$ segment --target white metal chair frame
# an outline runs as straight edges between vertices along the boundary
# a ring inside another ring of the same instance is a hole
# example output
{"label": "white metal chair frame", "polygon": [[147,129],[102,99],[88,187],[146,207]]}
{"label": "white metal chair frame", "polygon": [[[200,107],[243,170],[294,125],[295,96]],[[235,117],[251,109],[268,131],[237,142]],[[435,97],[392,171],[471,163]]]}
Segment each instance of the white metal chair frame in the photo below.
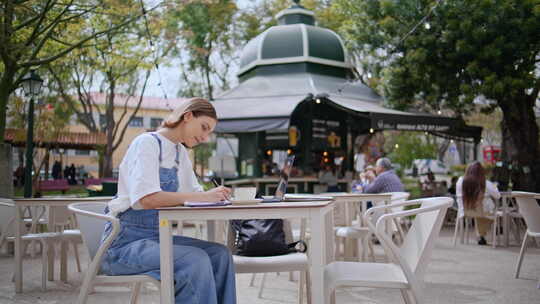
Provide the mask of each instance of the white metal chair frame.
{"label": "white metal chair frame", "polygon": [[[48,272],[49,249],[54,249],[54,244],[62,240],[62,234],[55,232],[49,232],[37,233],[34,226],[38,220],[32,218],[30,232],[21,236],[21,240],[25,243],[25,249],[29,242],[38,241],[40,242],[42,250],[42,276],[41,289],[45,292]],[[13,214],[2,212],[3,216],[8,216],[9,218],[0,229],[0,249],[6,241],[14,241],[15,237],[9,234],[11,226],[13,227],[15,219],[15,208],[17,208],[13,200],[5,198],[0,198],[0,205],[9,208],[13,210]]]}
{"label": "white metal chair frame", "polygon": [[[68,205],[68,209],[75,213],[80,227],[84,243],[88,249],[91,260],[83,280],[78,298],[76,304],[85,304],[89,294],[92,290],[94,285],[100,284],[117,283],[124,283],[133,284],[130,302],[132,304],[137,303],[142,283],[147,282],[153,283],[159,288],[161,283],[148,275],[136,275],[114,276],[99,274],[100,265],[104,254],[118,234],[120,229],[119,219],[110,215],[96,212],[98,210],[104,210],[106,203],[102,202],[81,202]],[[97,222],[111,222],[112,226],[112,230],[108,237],[105,238],[101,244],[97,243],[95,237],[90,237],[90,233],[94,236],[97,234],[101,235],[103,229],[99,229],[94,224]],[[91,231],[85,226],[91,221],[94,225]],[[92,218],[89,222],[87,218]]]}
{"label": "white metal chair frame", "polygon": [[[361,221],[357,221],[357,223],[350,226],[342,227],[336,227],[335,231],[336,241],[336,257],[339,249],[339,240],[342,240],[344,249],[344,260],[354,255],[352,252],[355,248],[348,248],[346,240],[348,238],[356,239],[358,243],[356,247],[359,261],[367,261],[368,249],[372,261],[375,261],[374,251],[370,238],[372,235],[367,225],[363,226],[359,223],[366,223],[363,217],[361,208],[357,208]],[[390,200],[390,204],[393,205],[401,203],[407,200],[410,195],[408,192],[391,192],[392,196]],[[406,234],[405,233],[402,224],[402,218],[397,217],[392,220],[392,223],[395,227],[402,243]],[[403,207],[396,207],[393,211],[401,211]]]}
{"label": "white metal chair frame", "polygon": [[[537,199],[540,199],[540,193],[519,192],[513,191],[512,196],[516,201],[519,207],[519,210],[523,217],[527,225],[527,229],[524,235],[523,240],[518,259],[516,266],[515,278],[519,278],[519,274],[528,242],[530,238],[540,238],[540,207],[537,202]],[[538,288],[540,288],[540,278],[538,284]]]}
{"label": "white metal chair frame", "polygon": [[[365,212],[364,219],[373,233],[377,236],[390,260],[389,264],[377,263],[343,262],[332,262],[325,267],[325,297],[326,303],[330,303],[332,292],[337,286],[354,286],[392,288],[400,289],[405,303],[423,303],[423,277],[434,245],[442,225],[447,208],[452,204],[451,198],[443,197],[438,197],[410,201],[384,206],[379,206],[371,208]],[[400,249],[392,240],[392,236],[386,231],[387,223],[398,217],[417,215]],[[375,226],[369,219],[375,212],[385,211],[389,212],[380,216]],[[407,206],[420,204],[419,208],[403,211],[392,211],[391,208]],[[417,232],[423,229],[429,229],[427,234]],[[429,218],[428,212],[438,212]]]}
{"label": "white metal chair frame", "polygon": [[[254,278],[255,273],[264,273],[259,290],[258,297],[261,298],[267,273],[274,272],[285,272],[300,271],[300,275],[298,297],[298,303],[303,303],[304,285],[306,286],[307,300],[307,304],[311,303],[311,296],[309,278],[309,262],[307,254],[296,252],[277,256],[259,257],[252,257],[233,255],[233,261],[235,264],[235,269],[236,273],[254,273],[249,286],[253,286]],[[286,242],[289,243],[293,241],[291,223],[285,219],[283,226],[285,234]],[[234,239],[231,226],[229,223],[227,235],[227,246],[231,249],[234,245]]]}
{"label": "white metal chair frame", "polygon": [[[459,202],[460,198],[455,197],[458,202],[458,206],[457,217],[455,223],[454,235],[453,242],[453,246],[456,246],[458,236],[459,236],[461,245],[462,243],[469,244],[470,234],[469,228],[472,227],[472,220],[474,217],[465,214],[465,210],[463,210],[464,214],[460,216],[460,212],[459,208],[460,204]],[[503,216],[503,212],[496,208],[494,214],[484,214],[484,218],[485,217],[493,221],[491,229],[492,237],[492,247],[495,248],[500,241],[500,236],[497,232],[497,228],[500,224],[502,225]],[[464,209],[463,203],[461,205]]]}

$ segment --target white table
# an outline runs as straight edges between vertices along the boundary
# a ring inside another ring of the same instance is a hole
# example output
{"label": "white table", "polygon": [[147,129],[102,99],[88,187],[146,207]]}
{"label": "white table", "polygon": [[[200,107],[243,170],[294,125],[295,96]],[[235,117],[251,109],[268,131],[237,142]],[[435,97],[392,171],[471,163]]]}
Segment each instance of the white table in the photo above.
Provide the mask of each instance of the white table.
{"label": "white table", "polygon": [[331,230],[333,219],[331,211],[334,206],[333,201],[321,201],[317,202],[296,202],[268,203],[253,205],[237,205],[221,207],[207,207],[199,208],[181,207],[165,208],[159,209],[159,216],[161,291],[161,304],[170,304],[174,303],[172,236],[171,225],[173,221],[192,220],[221,220],[242,219],[303,218],[310,219],[311,239],[309,251],[312,300],[314,304],[322,304],[324,300],[324,266],[333,260],[333,234]]}
{"label": "white table", "polygon": [[[22,283],[23,279],[22,264],[23,255],[21,238],[22,234],[22,228],[24,224],[23,216],[23,212],[26,207],[38,207],[43,206],[49,208],[48,225],[48,231],[54,231],[55,217],[55,207],[66,207],[73,202],[86,201],[108,201],[113,197],[87,197],[83,198],[71,197],[44,197],[42,198],[16,198],[12,200],[15,202],[15,243],[14,241],[15,268],[14,272],[15,276],[15,287],[16,293],[22,293]],[[60,279],[65,282],[67,281],[67,250],[66,245],[62,242],[61,256]],[[48,272],[48,280],[52,281],[54,277],[54,251],[52,247],[49,253]]]}

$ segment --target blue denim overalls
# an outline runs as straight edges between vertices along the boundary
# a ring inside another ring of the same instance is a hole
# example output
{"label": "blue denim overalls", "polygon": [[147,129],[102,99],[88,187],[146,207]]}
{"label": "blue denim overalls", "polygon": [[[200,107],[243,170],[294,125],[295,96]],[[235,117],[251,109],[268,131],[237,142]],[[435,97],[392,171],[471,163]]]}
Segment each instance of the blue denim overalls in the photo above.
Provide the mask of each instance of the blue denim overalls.
{"label": "blue denim overalls", "polygon": [[[216,303],[231,304],[236,303],[235,279],[234,266],[230,252],[225,246],[219,244],[182,236],[173,236],[173,255],[175,290],[175,303],[191,303],[212,304]],[[119,214],[121,227],[118,235],[103,258],[101,269],[103,273],[110,275],[120,275],[143,274],[149,275],[158,280],[160,279],[160,268],[158,210],[136,210],[129,208],[128,210]],[[170,168],[161,168],[162,156],[161,141],[157,135],[152,133],[159,143],[159,160],[160,164],[159,173],[161,190],[171,192],[177,192],[179,184],[177,172],[179,165],[179,151],[176,145],[176,167]],[[104,235],[108,235],[113,227],[108,223],[105,229]]]}

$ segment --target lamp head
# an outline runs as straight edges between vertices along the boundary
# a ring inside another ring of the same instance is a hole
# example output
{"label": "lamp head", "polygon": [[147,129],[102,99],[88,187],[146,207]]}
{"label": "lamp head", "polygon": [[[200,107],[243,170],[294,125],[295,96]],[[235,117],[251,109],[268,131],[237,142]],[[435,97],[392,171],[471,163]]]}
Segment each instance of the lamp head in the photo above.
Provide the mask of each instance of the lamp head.
{"label": "lamp head", "polygon": [[44,81],[43,80],[37,73],[36,70],[31,70],[28,74],[24,76],[22,80],[22,84],[23,90],[27,96],[35,97],[39,95],[41,91],[42,85]]}

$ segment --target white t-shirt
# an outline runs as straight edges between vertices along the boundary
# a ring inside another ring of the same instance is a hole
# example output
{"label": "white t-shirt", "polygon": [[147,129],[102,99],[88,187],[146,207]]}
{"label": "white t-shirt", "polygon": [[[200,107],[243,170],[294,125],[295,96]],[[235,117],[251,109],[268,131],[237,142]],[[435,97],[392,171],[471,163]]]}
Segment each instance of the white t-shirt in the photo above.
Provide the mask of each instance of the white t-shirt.
{"label": "white t-shirt", "polygon": [[[149,133],[144,133],[135,138],[129,147],[119,167],[119,174],[117,198],[110,201],[109,206],[110,212],[115,215],[126,210],[131,206],[134,209],[142,209],[139,202],[140,199],[150,194],[162,191],[160,187],[159,172],[159,144],[156,138]],[[196,192],[203,191],[202,187],[198,182],[193,170],[192,164],[186,149],[182,144],[178,144],[179,156],[178,175],[179,187],[177,192]],[[176,145],[165,137],[155,132],[161,141],[161,150],[162,156],[161,167],[168,168],[175,167]]]}
{"label": "white t-shirt", "polygon": [[[486,180],[486,187],[482,204],[484,213],[493,214],[495,210],[495,204],[494,199],[500,199],[501,196],[495,184],[488,180]],[[463,187],[462,189],[463,181],[463,176],[458,179],[456,186],[456,195],[458,206],[458,216],[464,216],[463,198],[462,200],[463,194]]]}

